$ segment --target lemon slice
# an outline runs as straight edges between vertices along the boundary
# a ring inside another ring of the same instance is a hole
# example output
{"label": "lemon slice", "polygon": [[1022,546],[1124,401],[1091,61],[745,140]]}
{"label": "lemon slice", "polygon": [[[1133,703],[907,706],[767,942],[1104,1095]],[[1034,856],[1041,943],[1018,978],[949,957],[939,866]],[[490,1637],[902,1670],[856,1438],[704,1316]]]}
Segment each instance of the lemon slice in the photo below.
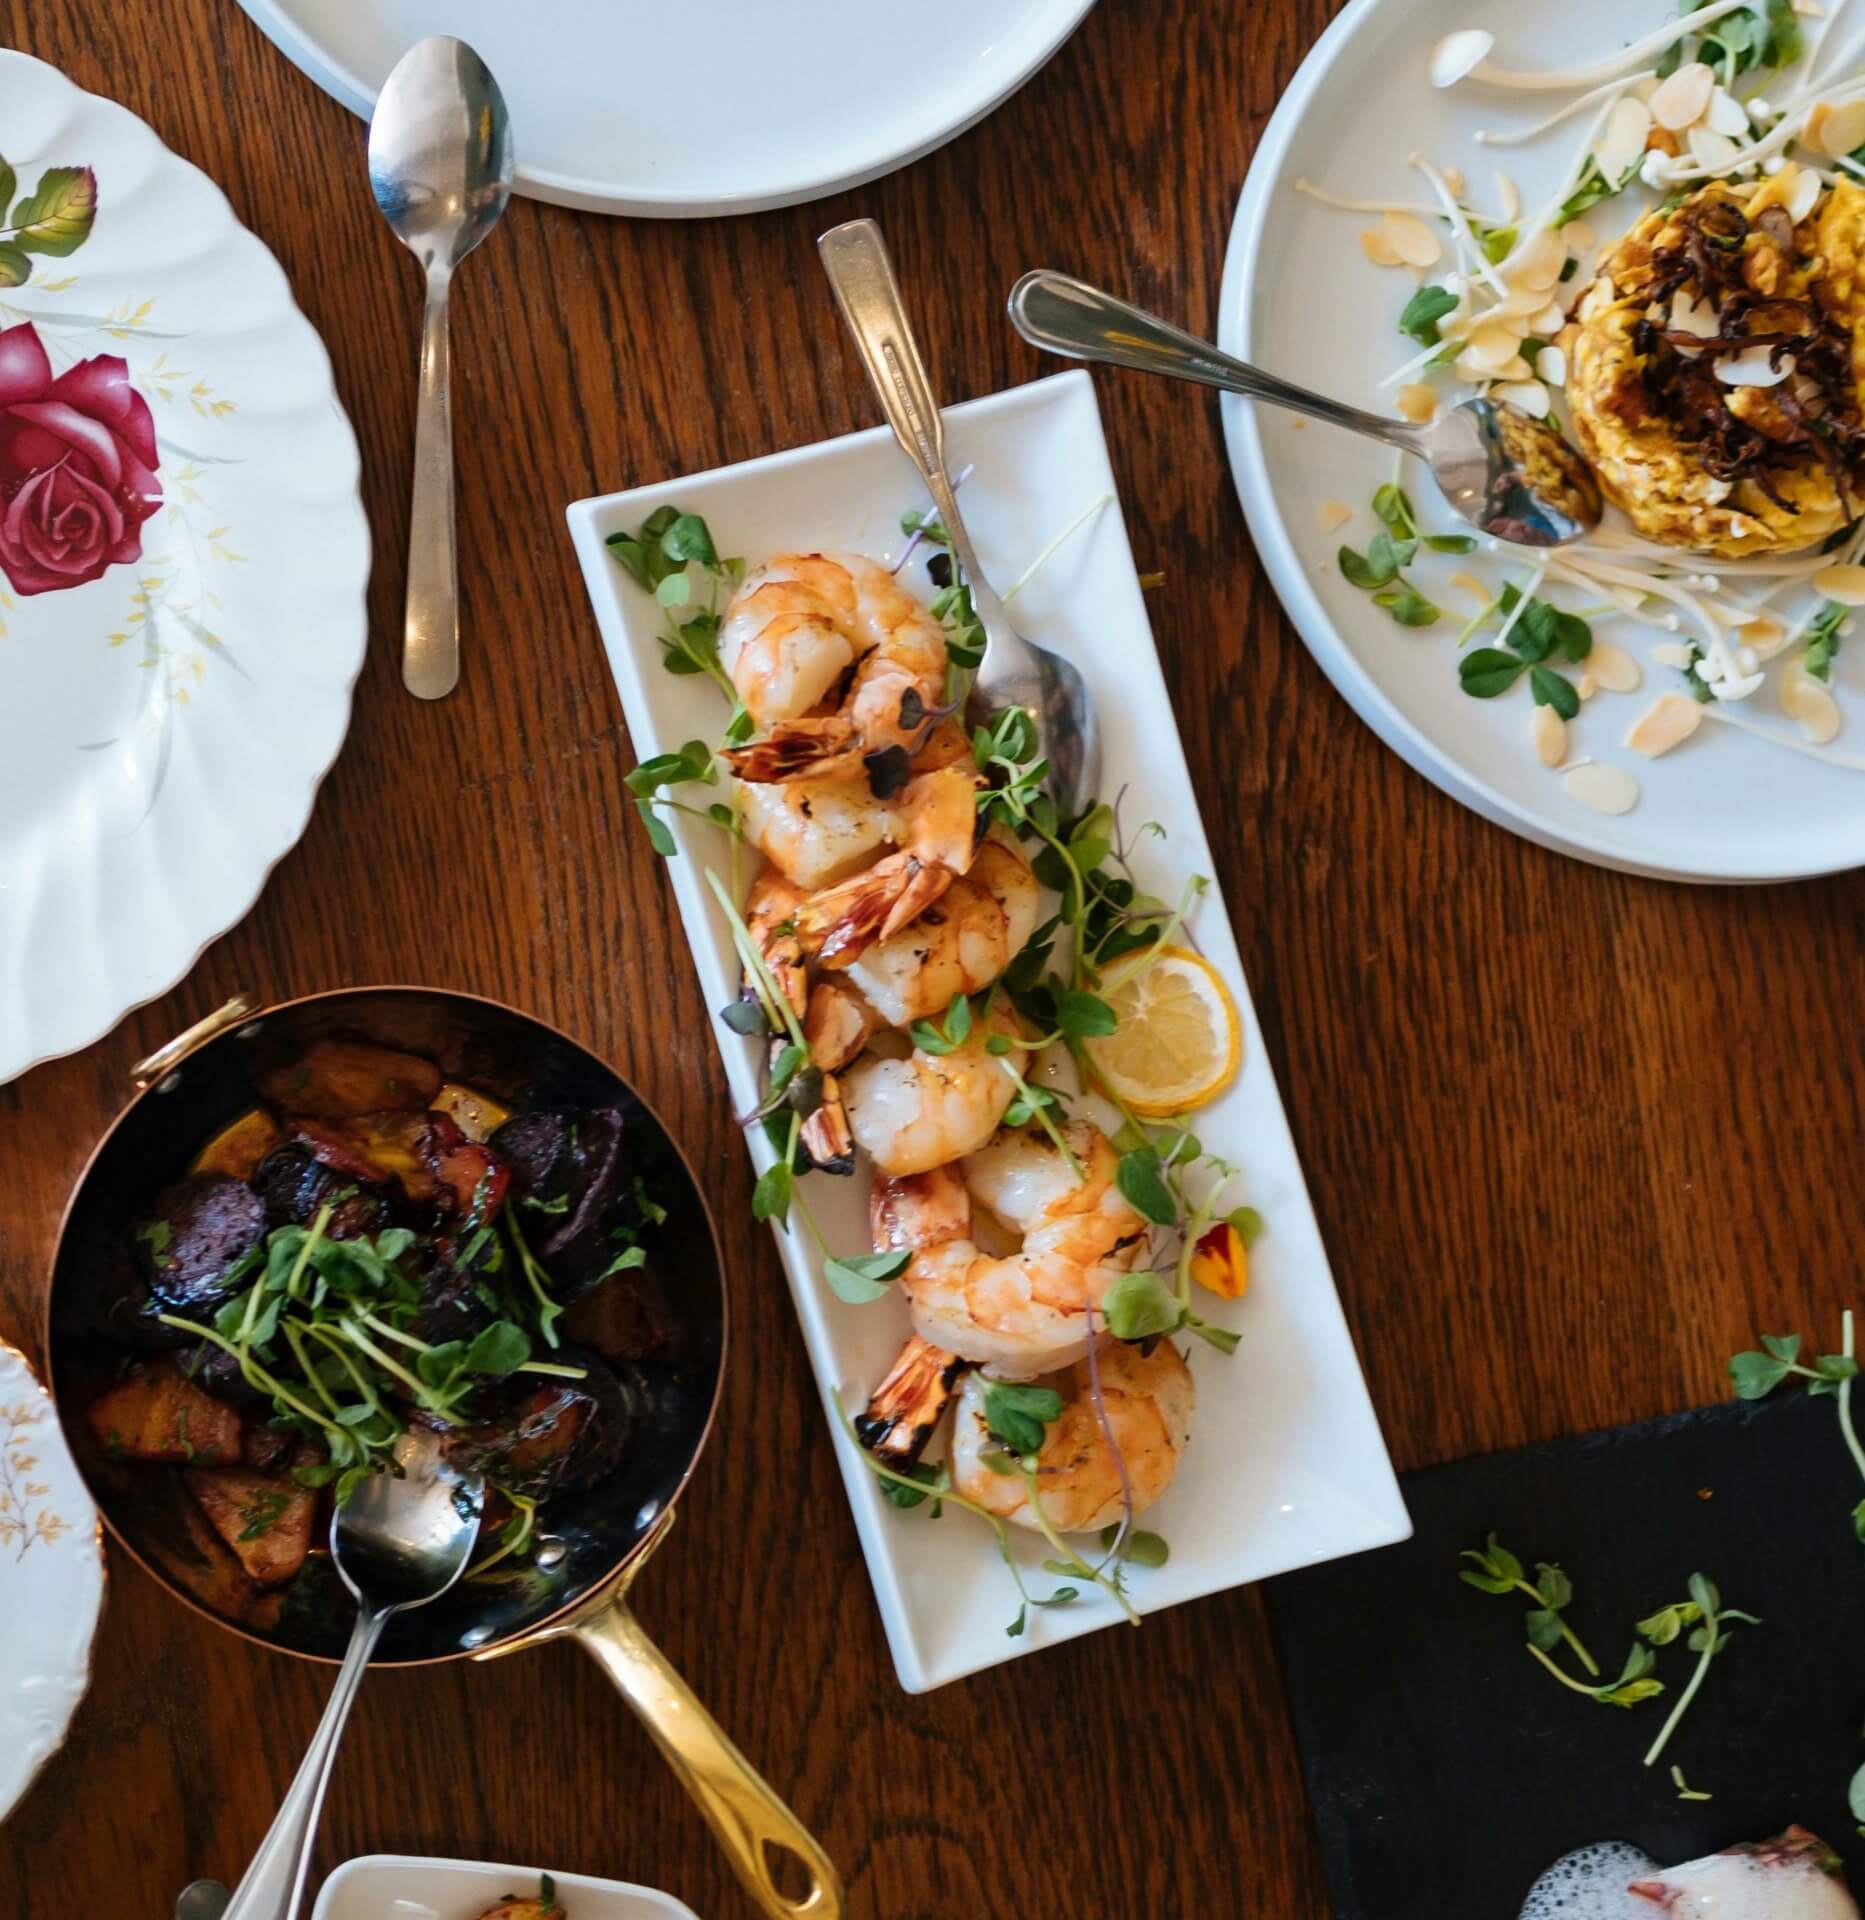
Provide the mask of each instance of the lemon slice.
{"label": "lemon slice", "polygon": [[1235,1004],[1220,977],[1200,955],[1184,947],[1168,946],[1137,975],[1104,994],[1120,1020],[1116,1032],[1085,1042],[1094,1066],[1112,1090],[1137,1114],[1156,1117],[1185,1112],[1210,1100],[1235,1077],[1241,1058],[1241,1028]]}

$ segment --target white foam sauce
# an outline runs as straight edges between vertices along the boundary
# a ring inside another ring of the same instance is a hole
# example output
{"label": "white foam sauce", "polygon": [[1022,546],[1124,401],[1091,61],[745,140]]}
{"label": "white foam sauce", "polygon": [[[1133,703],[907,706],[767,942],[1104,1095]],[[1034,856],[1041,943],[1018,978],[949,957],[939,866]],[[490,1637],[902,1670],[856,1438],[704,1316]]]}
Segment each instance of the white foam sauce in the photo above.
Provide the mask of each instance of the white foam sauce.
{"label": "white foam sauce", "polygon": [[[1805,1863],[1769,1863],[1745,1854],[1717,1854],[1667,1870],[1636,1846],[1624,1841],[1602,1841],[1563,1856],[1536,1881],[1522,1906],[1520,1920],[1659,1920],[1660,1913],[1691,1920],[1851,1920],[1858,1912],[1842,1882]],[[1644,1897],[1627,1891],[1632,1881],[1647,1881],[1653,1890]]]}
{"label": "white foam sauce", "polygon": [[1630,1842],[1611,1840],[1593,1843],[1565,1855],[1544,1872],[1529,1891],[1521,1909],[1520,1920],[1656,1920],[1652,1904],[1627,1892],[1628,1882],[1656,1871],[1659,1863]]}

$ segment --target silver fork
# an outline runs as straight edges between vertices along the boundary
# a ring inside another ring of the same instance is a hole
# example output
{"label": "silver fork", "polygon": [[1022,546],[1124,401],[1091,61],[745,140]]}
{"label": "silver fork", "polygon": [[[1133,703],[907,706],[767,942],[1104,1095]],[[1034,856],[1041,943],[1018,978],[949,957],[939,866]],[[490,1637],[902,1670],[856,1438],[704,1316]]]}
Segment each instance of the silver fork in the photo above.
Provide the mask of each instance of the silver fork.
{"label": "silver fork", "polygon": [[987,644],[969,697],[973,718],[988,727],[1013,708],[1027,713],[1035,728],[1039,752],[1049,761],[1048,787],[1064,820],[1073,819],[1095,803],[1100,771],[1099,728],[1092,698],[1074,664],[1020,636],[980,566],[957,504],[946,460],[943,424],[879,227],[868,218],[837,226],[819,237],[819,254],[884,414],[933,501]]}

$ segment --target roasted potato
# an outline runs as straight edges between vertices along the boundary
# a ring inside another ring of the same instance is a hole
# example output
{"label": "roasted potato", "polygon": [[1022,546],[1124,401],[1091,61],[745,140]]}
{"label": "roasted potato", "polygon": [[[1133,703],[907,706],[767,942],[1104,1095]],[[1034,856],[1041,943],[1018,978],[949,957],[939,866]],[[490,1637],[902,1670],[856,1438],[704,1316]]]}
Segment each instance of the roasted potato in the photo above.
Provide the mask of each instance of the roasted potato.
{"label": "roasted potato", "polygon": [[556,1381],[530,1392],[497,1417],[452,1430],[445,1443],[452,1461],[535,1499],[590,1488],[610,1472],[619,1460],[632,1426],[632,1412],[622,1385],[602,1359],[587,1350],[566,1347],[553,1353],[552,1359],[584,1369],[582,1379]]}
{"label": "roasted potato", "polygon": [[425,1109],[442,1089],[442,1075],[434,1063],[421,1057],[359,1042],[321,1040],[313,1043],[294,1063],[272,1069],[260,1078],[260,1087],[267,1100],[287,1115],[336,1120],[389,1110]]}
{"label": "roasted potato", "polygon": [[165,1190],[158,1198],[152,1216],[138,1225],[133,1235],[153,1294],[165,1305],[195,1318],[211,1313],[229,1298],[239,1271],[259,1250],[267,1233],[265,1207],[257,1194],[242,1181],[221,1174],[186,1180]]}
{"label": "roasted potato", "polygon": [[224,1465],[240,1459],[243,1426],[238,1411],[187,1379],[171,1362],[140,1366],[90,1406],[88,1418],[99,1441],[112,1457],[173,1464]]}
{"label": "roasted potato", "polygon": [[283,1583],[297,1574],[309,1551],[316,1496],[286,1476],[255,1472],[246,1468],[229,1467],[212,1470],[190,1469],[184,1476],[186,1487],[215,1531],[237,1557],[245,1573],[257,1585],[269,1587]]}
{"label": "roasted potato", "polygon": [[260,1163],[283,1137],[277,1120],[263,1108],[255,1108],[216,1135],[197,1155],[189,1170],[195,1176],[218,1174],[244,1181],[251,1180]]}

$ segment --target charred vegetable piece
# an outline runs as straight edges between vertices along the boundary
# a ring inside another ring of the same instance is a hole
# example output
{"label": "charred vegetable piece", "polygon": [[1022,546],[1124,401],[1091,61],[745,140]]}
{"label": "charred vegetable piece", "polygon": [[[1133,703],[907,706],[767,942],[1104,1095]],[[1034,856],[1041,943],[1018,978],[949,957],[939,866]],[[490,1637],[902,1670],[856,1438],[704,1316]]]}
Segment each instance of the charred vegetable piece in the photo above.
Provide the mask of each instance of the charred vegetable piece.
{"label": "charred vegetable piece", "polygon": [[511,1178],[509,1167],[490,1147],[467,1140],[455,1123],[445,1115],[433,1114],[424,1135],[421,1152],[436,1191],[433,1197],[447,1210],[463,1215],[466,1230],[488,1223],[498,1214]]}
{"label": "charred vegetable piece", "polygon": [[489,1146],[508,1164],[524,1213],[526,1237],[539,1260],[549,1261],[594,1233],[621,1186],[624,1115],[617,1109],[528,1113],[506,1123],[493,1136]]}
{"label": "charred vegetable piece", "polygon": [[270,1070],[259,1081],[265,1098],[286,1114],[336,1120],[389,1110],[418,1110],[426,1108],[441,1090],[442,1076],[433,1062],[411,1054],[357,1042],[322,1040],[313,1043],[296,1062]]}
{"label": "charred vegetable piece", "polygon": [[111,1457],[174,1464],[223,1465],[239,1460],[241,1448],[241,1418],[235,1409],[186,1379],[176,1367],[166,1362],[138,1368],[90,1406],[88,1418],[99,1441]]}
{"label": "charred vegetable piece", "polygon": [[197,1315],[221,1305],[230,1295],[233,1282],[255,1261],[266,1232],[265,1209],[257,1194],[243,1182],[223,1175],[183,1181],[160,1194],[152,1217],[136,1227],[135,1238],[153,1294],[165,1305]]}
{"label": "charred vegetable piece", "polygon": [[506,1258],[503,1240],[494,1233],[475,1230],[440,1254],[423,1279],[419,1336],[436,1346],[455,1339],[469,1340],[498,1318],[510,1316],[500,1288]]}
{"label": "charred vegetable piece", "polygon": [[486,1147],[468,1141],[447,1115],[425,1112],[380,1112],[359,1116],[338,1126],[320,1121],[299,1121],[295,1129],[297,1141],[323,1166],[338,1175],[368,1183],[397,1186],[409,1201],[486,1220],[495,1215],[509,1178],[505,1165]]}
{"label": "charred vegetable piece", "polygon": [[855,1422],[856,1432],[866,1448],[891,1464],[908,1464],[917,1460],[942,1417],[965,1363],[916,1334],[911,1337]]}
{"label": "charred vegetable piece", "polygon": [[606,1359],[640,1359],[666,1348],[680,1324],[668,1311],[658,1283],[639,1268],[616,1274],[605,1284],[591,1288],[568,1306],[561,1324],[565,1338],[591,1348]]}
{"label": "charred vegetable piece", "polygon": [[185,1379],[216,1398],[242,1408],[271,1407],[270,1397],[247,1380],[238,1360],[223,1348],[206,1341],[198,1341],[187,1351],[177,1355],[176,1362]]}
{"label": "charred vegetable piece", "polygon": [[303,1443],[300,1438],[289,1431],[258,1420],[248,1420],[242,1442],[241,1465],[258,1473],[275,1473],[283,1470]]}
{"label": "charred vegetable piece", "polygon": [[343,1240],[378,1233],[388,1222],[386,1198],[377,1188],[339,1174],[320,1163],[306,1145],[293,1143],[276,1148],[259,1166],[254,1182],[264,1204],[268,1226],[307,1225],[325,1204],[334,1208],[326,1230],[328,1238]]}
{"label": "charred vegetable piece", "polygon": [[552,1358],[585,1369],[582,1379],[554,1381],[529,1393],[498,1418],[455,1430],[447,1444],[449,1458],[483,1474],[489,1481],[534,1499],[589,1488],[606,1475],[619,1460],[632,1423],[629,1402],[613,1372],[593,1353],[565,1347]]}
{"label": "charred vegetable piece", "polygon": [[261,1161],[282,1139],[283,1135],[275,1118],[263,1108],[256,1108],[217,1134],[197,1156],[189,1170],[192,1175],[220,1174],[244,1181],[251,1180]]}
{"label": "charred vegetable piece", "polygon": [[478,1143],[486,1142],[494,1131],[512,1117],[508,1109],[477,1089],[449,1081],[443,1085],[431,1104],[434,1111],[444,1114],[458,1126],[466,1139]]}
{"label": "charred vegetable piece", "polygon": [[308,1554],[316,1496],[288,1478],[239,1468],[224,1468],[211,1471],[191,1470],[184,1476],[187,1488],[213,1528],[235,1554],[247,1576],[260,1586],[275,1586],[297,1575]]}

